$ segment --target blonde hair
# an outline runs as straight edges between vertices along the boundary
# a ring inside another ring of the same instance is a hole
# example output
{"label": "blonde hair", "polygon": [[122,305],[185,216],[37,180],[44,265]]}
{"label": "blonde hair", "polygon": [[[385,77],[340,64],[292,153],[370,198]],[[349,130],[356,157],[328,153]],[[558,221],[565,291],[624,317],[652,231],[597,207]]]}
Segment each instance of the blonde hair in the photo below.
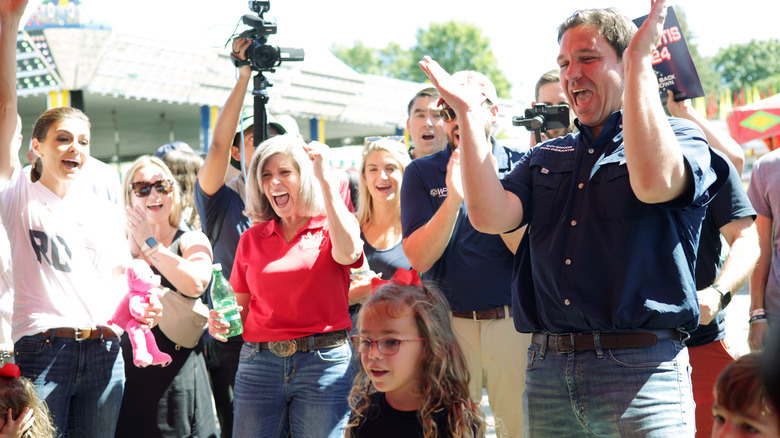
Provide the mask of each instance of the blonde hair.
{"label": "blonde hair", "polygon": [[[406,167],[411,161],[406,146],[402,143],[394,140],[386,139],[380,139],[366,144],[362,152],[362,162],[360,171],[358,209],[356,215],[361,228],[367,223],[371,221],[373,214],[373,200],[368,190],[366,178],[366,159],[372,152],[379,151],[384,151],[389,153],[398,164],[402,176]],[[397,201],[400,202],[400,196]]]}
{"label": "blonde hair", "polygon": [[34,420],[31,426],[22,436],[24,438],[52,438],[56,436],[56,430],[54,426],[46,403],[38,397],[34,385],[26,378],[0,377],[0,413],[4,417],[6,417],[8,410],[12,409],[12,416],[15,420],[21,415],[23,410],[28,407],[33,410]]}
{"label": "blonde hair", "polygon": [[167,165],[162,161],[154,156],[144,155],[136,159],[125,174],[123,185],[124,191],[124,202],[126,206],[132,205],[131,200],[131,185],[135,175],[141,168],[149,166],[155,166],[161,170],[166,179],[173,181],[173,187],[172,194],[173,200],[168,222],[173,228],[178,228],[181,220],[182,211],[180,190],[177,182]]}
{"label": "blonde hair", "polygon": [[311,217],[323,215],[325,211],[320,185],[314,175],[313,167],[310,158],[304,149],[305,143],[300,137],[286,134],[273,137],[260,144],[255,151],[247,173],[246,190],[246,207],[244,213],[247,217],[257,221],[265,221],[279,219],[262,188],[262,175],[265,165],[272,156],[279,154],[287,156],[292,162],[299,175],[300,182],[298,197],[298,215]]}
{"label": "blonde hair", "polygon": [[[444,432],[448,432],[457,437],[479,437],[485,434],[485,423],[480,406],[471,399],[469,392],[469,373],[465,357],[452,329],[450,307],[443,295],[429,284],[419,286],[390,283],[383,286],[363,305],[358,318],[358,327],[362,322],[363,315],[368,311],[378,312],[389,318],[398,318],[411,312],[424,346],[419,392],[422,398],[417,414],[423,429],[423,437],[428,438],[439,436]],[[362,363],[349,395],[349,403],[354,415],[348,427],[357,427],[364,421],[371,397],[377,390],[363,368]],[[442,411],[446,412],[449,431],[437,431],[434,415]]]}
{"label": "blonde hair", "polygon": [[197,174],[204,162],[203,158],[199,155],[195,153],[180,150],[177,150],[166,153],[161,159],[168,167],[179,186],[182,213],[188,216],[183,218],[188,227],[193,230],[201,230],[201,224],[194,199],[195,186],[197,178]]}

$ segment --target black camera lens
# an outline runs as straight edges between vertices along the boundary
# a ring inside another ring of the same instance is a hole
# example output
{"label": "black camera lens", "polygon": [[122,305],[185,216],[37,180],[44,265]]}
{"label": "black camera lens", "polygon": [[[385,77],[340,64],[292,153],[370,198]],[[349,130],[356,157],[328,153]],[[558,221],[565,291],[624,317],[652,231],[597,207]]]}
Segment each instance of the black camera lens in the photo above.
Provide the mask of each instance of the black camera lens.
{"label": "black camera lens", "polygon": [[267,70],[280,65],[281,61],[279,49],[277,47],[258,43],[257,41],[253,41],[252,45],[246,51],[248,57],[251,63],[256,69],[263,70]]}

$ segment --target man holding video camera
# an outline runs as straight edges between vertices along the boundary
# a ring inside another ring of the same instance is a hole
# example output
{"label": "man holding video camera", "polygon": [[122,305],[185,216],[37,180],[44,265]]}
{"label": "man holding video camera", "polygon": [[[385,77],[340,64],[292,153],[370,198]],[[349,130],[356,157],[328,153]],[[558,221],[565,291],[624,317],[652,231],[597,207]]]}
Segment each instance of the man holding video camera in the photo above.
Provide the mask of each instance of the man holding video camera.
{"label": "man holding video camera", "polygon": [[[551,106],[564,105],[569,105],[560,82],[559,70],[555,69],[546,72],[538,79],[535,88],[535,99],[534,104],[543,104]],[[543,141],[563,136],[575,130],[571,125],[567,128],[563,128],[549,129],[541,133],[542,142]],[[531,148],[537,144],[535,135],[531,133]]]}
{"label": "man holding video camera", "polygon": [[666,0],[655,0],[647,20],[638,31],[629,19],[614,9],[578,10],[559,27],[560,52],[558,56],[562,85],[578,121],[579,133],[549,141],[533,148],[503,181],[495,177],[489,158],[489,146],[481,136],[481,96],[453,79],[429,57],[419,63],[461,120],[460,130],[463,185],[471,222],[480,231],[499,234],[530,224],[528,256],[518,253],[519,266],[513,308],[517,330],[533,333],[523,399],[526,436],[555,437],[589,434],[600,436],[694,436],[694,421],[688,353],[682,342],[697,325],[699,314],[693,270],[700,229],[707,203],[725,181],[728,171],[725,160],[710,149],[699,127],[685,120],[665,117],[651,60],[660,38],[666,13]]}
{"label": "man holding video camera", "polygon": [[[412,267],[423,273],[423,278],[439,285],[453,311],[453,328],[465,353],[471,377],[470,392],[475,401],[480,402],[483,385],[486,389],[491,407],[497,421],[498,436],[518,437],[522,435],[522,417],[515,412],[519,404],[516,396],[523,391],[526,350],[531,338],[514,330],[511,315],[511,283],[513,255],[520,233],[497,236],[480,233],[469,223],[463,199],[459,165],[453,153],[460,145],[459,125],[460,121],[444,99],[438,99],[449,145],[435,154],[413,160],[405,170],[401,192],[401,210],[403,234],[403,248]],[[483,142],[491,143],[491,168],[494,175],[503,176],[512,170],[521,155],[497,143],[490,133],[498,114],[496,90],[487,77],[475,71],[460,71],[453,78],[481,95],[480,111],[485,117],[477,133]]]}

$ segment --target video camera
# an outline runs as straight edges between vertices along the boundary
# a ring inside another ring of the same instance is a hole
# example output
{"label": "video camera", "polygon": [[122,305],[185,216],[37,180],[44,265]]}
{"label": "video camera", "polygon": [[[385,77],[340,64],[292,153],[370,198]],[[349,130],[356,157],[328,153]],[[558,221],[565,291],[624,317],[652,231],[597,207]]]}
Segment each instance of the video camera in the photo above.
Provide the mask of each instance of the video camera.
{"label": "video camera", "polygon": [[240,34],[239,38],[248,38],[252,40],[251,45],[247,48],[245,53],[252,69],[258,71],[272,71],[284,61],[304,61],[304,50],[300,48],[282,48],[266,44],[269,35],[276,34],[277,30],[277,23],[274,17],[267,19],[262,15],[270,9],[270,0],[249,0],[249,8],[258,15],[247,14],[243,16],[242,20],[244,24],[253,28]]}
{"label": "video camera", "polygon": [[567,129],[570,125],[569,106],[565,104],[559,105],[549,105],[541,103],[542,104],[536,104],[531,108],[525,109],[525,117],[520,117],[516,116],[512,118],[512,122],[513,126],[524,126],[529,131],[534,131],[536,137],[537,143],[541,143],[541,132],[553,129]]}

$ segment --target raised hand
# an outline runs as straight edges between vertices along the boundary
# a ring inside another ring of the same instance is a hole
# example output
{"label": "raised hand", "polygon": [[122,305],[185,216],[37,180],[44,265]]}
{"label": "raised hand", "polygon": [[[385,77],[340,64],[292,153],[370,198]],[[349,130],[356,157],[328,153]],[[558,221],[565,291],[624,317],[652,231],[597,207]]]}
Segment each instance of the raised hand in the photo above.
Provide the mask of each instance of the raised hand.
{"label": "raised hand", "polygon": [[426,55],[418,64],[428,77],[444,99],[455,111],[459,115],[464,113],[470,108],[478,108],[486,98],[477,87],[465,85],[458,82],[435,61]]}
{"label": "raised hand", "polygon": [[321,180],[325,177],[330,165],[326,158],[329,150],[329,146],[325,144],[316,141],[312,141],[306,146],[303,147],[312,161],[314,168],[314,174],[317,179]]}
{"label": "raised hand", "polygon": [[12,17],[21,17],[27,5],[28,1],[26,0],[0,0],[0,18],[4,19]]}
{"label": "raised hand", "polygon": [[660,42],[667,11],[667,0],[652,0],[652,4],[650,13],[648,17],[633,37],[624,54],[624,57],[638,60],[646,57],[650,59]]}

